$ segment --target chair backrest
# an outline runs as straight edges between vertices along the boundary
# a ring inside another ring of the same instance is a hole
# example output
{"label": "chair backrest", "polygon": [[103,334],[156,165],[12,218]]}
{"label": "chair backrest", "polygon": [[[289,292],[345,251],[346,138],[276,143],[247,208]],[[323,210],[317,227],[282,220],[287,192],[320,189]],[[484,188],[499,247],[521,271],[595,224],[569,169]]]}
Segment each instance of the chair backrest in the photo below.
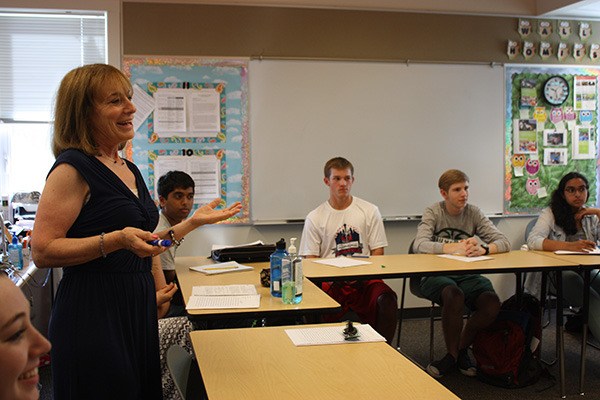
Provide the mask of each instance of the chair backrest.
{"label": "chair backrest", "polygon": [[[409,281],[409,289],[411,293],[415,296],[420,298],[424,298],[420,290],[420,285],[421,279],[420,275],[415,277],[411,277]],[[408,254],[415,254],[413,246],[415,240],[413,239],[409,245]]]}
{"label": "chair backrest", "polygon": [[184,349],[178,345],[172,345],[167,351],[167,365],[177,388],[182,398],[186,400],[186,395],[190,368],[192,361],[192,356]]}
{"label": "chair backrest", "polygon": [[527,225],[526,227],[524,237],[526,243],[527,241],[531,231],[535,225],[538,219],[538,217],[536,217],[530,221]]}

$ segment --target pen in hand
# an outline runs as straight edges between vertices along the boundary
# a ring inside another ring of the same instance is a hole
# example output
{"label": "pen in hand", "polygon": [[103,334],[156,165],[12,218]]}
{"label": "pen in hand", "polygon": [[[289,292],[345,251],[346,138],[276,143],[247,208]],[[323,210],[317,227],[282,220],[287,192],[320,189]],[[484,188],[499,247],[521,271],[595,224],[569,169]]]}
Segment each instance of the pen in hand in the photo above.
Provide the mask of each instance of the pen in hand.
{"label": "pen in hand", "polygon": [[159,240],[155,240],[147,241],[148,244],[155,246],[169,247],[172,245],[172,241],[167,239],[161,239]]}

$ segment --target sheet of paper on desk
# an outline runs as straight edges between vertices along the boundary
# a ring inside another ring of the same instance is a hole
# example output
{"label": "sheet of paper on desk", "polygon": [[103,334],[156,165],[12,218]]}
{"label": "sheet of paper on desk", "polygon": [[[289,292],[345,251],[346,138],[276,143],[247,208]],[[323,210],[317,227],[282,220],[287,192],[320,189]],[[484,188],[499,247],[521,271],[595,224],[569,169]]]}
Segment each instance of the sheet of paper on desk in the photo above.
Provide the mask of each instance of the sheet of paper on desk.
{"label": "sheet of paper on desk", "polygon": [[343,333],[345,325],[330,327],[322,327],[291,329],[284,330],[288,336],[296,346],[324,345],[331,344],[361,343],[370,342],[384,342],[385,338],[378,333],[368,324],[354,324],[359,333],[358,340],[345,340]]}
{"label": "sheet of paper on desk", "polygon": [[193,286],[192,291],[192,296],[225,296],[248,295],[253,295],[257,294],[256,288],[254,285],[246,284],[241,285],[229,285],[199,286]]}
{"label": "sheet of paper on desk", "polygon": [[558,250],[554,252],[554,253],[558,255],[600,255],[600,249],[598,248],[595,249],[591,251],[578,251]]}
{"label": "sheet of paper on desk", "polygon": [[372,262],[353,259],[349,257],[338,257],[334,258],[330,258],[318,260],[313,261],[316,263],[319,263],[325,265],[333,266],[341,268],[364,265],[372,264]]}
{"label": "sheet of paper on desk", "polygon": [[452,254],[441,254],[437,256],[441,257],[451,259],[464,262],[472,262],[488,260],[493,259],[493,257],[487,256],[470,257],[454,255]]}
{"label": "sheet of paper on desk", "polygon": [[226,296],[190,296],[189,300],[186,307],[187,310],[208,309],[233,309],[256,308],[260,307],[260,294],[254,295]]}
{"label": "sheet of paper on desk", "polygon": [[229,262],[210,264],[199,266],[190,267],[190,269],[199,272],[210,275],[217,274],[249,270],[253,270],[253,267],[245,265],[240,264],[235,261],[229,261]]}

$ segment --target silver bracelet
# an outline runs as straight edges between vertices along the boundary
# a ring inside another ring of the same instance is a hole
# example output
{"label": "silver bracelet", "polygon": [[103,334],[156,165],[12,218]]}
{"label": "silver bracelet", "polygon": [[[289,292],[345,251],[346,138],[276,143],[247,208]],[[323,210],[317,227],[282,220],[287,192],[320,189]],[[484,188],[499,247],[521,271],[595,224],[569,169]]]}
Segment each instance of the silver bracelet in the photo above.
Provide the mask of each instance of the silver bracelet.
{"label": "silver bracelet", "polygon": [[179,247],[184,240],[184,237],[178,240],[175,238],[175,234],[173,230],[171,230],[168,232],[171,238],[171,239],[175,245],[175,246]]}
{"label": "silver bracelet", "polygon": [[107,256],[107,255],[104,248],[104,237],[105,233],[103,231],[100,235],[100,251],[103,258],[106,258]]}

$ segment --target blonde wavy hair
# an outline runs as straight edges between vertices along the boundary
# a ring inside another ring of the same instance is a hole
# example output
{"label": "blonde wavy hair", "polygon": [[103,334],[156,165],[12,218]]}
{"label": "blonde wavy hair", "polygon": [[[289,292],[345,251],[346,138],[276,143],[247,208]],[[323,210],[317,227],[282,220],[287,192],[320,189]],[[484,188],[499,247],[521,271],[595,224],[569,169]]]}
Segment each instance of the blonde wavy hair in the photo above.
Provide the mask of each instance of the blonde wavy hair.
{"label": "blonde wavy hair", "polygon": [[[111,65],[103,64],[89,64],[74,69],[67,73],[62,80],[56,95],[55,103],[54,126],[52,140],[52,150],[55,157],[64,151],[71,148],[78,149],[89,155],[94,155],[98,153],[93,131],[92,118],[97,96],[100,92],[101,88],[110,85],[120,86],[126,93],[132,93],[132,87],[128,78],[119,70]],[[120,149],[124,148],[125,142],[120,145]]]}

